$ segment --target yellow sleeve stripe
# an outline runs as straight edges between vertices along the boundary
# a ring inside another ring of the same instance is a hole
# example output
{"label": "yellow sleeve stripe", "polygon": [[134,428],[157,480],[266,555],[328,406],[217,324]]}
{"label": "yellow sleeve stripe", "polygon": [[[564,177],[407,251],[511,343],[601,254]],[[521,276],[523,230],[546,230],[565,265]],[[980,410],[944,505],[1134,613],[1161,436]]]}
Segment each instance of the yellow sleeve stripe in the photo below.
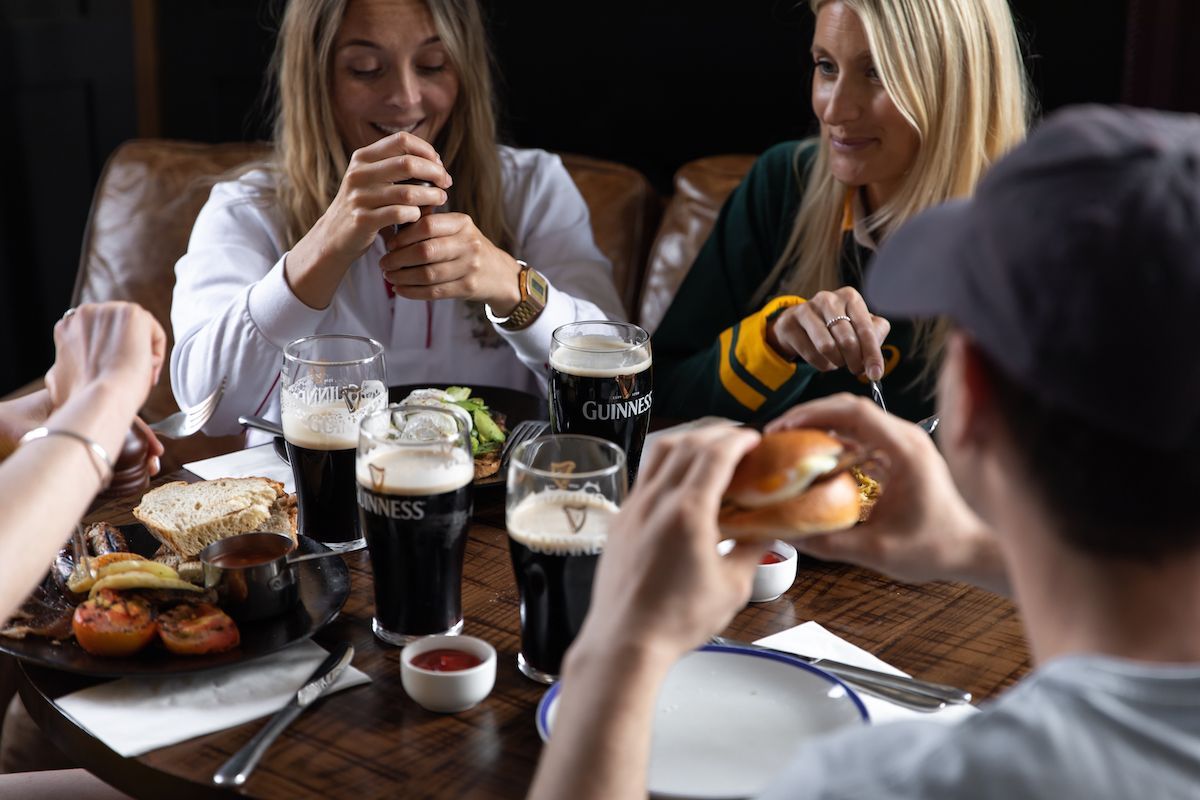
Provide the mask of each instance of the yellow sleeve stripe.
{"label": "yellow sleeve stripe", "polygon": [[722,386],[739,403],[751,411],[757,411],[765,401],[765,396],[752,388],[736,374],[731,363],[730,352],[733,342],[733,327],[725,330],[720,334],[719,373]]}
{"label": "yellow sleeve stripe", "polygon": [[734,356],[743,369],[754,379],[772,392],[776,391],[796,373],[796,365],[782,358],[766,341],[766,328],[768,319],[779,310],[804,303],[804,299],[797,296],[785,295],[774,299],[758,312],[741,323],[739,334],[736,338]]}

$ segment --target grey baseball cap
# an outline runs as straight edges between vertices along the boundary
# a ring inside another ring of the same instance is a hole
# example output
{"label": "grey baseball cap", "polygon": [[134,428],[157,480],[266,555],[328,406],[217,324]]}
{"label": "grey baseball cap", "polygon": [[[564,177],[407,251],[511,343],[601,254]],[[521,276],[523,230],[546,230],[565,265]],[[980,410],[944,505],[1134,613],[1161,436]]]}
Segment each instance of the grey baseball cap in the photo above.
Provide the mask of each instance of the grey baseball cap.
{"label": "grey baseball cap", "polygon": [[952,201],[919,214],[888,237],[874,259],[866,283],[866,300],[876,313],[901,317],[945,316],[964,329],[1011,379],[1041,402],[1156,449],[1172,449],[1200,433],[1200,354],[1195,347],[1200,326],[1200,115],[1081,104],[1052,113],[1017,147],[991,168],[970,200]]}

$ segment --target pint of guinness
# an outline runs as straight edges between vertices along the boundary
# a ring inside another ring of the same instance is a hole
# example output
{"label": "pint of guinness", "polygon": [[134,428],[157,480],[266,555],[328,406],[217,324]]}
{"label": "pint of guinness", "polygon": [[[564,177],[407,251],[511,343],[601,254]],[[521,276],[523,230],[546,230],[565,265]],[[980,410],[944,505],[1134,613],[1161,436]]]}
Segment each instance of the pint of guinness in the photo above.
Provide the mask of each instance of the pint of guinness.
{"label": "pint of guinness", "polygon": [[555,433],[576,433],[597,436],[615,443],[626,452],[629,483],[634,481],[650,419],[653,391],[651,346],[647,332],[632,324],[605,321],[573,323],[559,327],[553,334],[550,355],[551,371],[549,393],[551,427]]}
{"label": "pint of guinness", "polygon": [[359,421],[367,414],[388,404],[382,345],[372,340],[354,336],[320,335],[296,340],[285,347],[280,396],[281,419],[289,461],[292,467],[298,503],[299,532],[342,552],[362,548],[364,540],[358,526],[354,473]]}
{"label": "pint of guinness", "polygon": [[595,570],[606,540],[610,523],[627,491],[624,453],[614,444],[591,436],[557,435],[544,437],[519,445],[512,455],[507,491],[506,514],[510,553],[519,594],[521,643],[517,666],[527,676],[542,683],[554,683],[561,671],[563,656],[582,626],[588,610]]}
{"label": "pint of guinness", "polygon": [[462,628],[461,580],[472,504],[473,460],[470,453],[469,430],[458,416],[443,409],[416,406],[390,407],[367,418],[361,426],[356,469],[358,511],[374,574],[375,610],[372,627],[378,639],[401,646],[421,636],[433,634],[457,634]]}
{"label": "pint of guinness", "polygon": [[603,549],[609,522],[619,508],[603,496],[591,492],[550,490],[526,497],[507,519],[510,553],[520,598],[521,642],[518,665],[522,672],[539,681],[553,680],[560,674],[563,656],[582,626],[588,610],[596,564]]}

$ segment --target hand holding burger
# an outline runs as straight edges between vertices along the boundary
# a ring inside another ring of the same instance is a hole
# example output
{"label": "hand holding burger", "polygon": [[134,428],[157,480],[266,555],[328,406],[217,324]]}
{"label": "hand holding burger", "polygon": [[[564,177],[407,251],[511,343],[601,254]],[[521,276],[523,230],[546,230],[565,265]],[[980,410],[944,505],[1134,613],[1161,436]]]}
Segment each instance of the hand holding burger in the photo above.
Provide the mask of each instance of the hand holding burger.
{"label": "hand holding burger", "polygon": [[850,528],[859,521],[862,507],[859,483],[850,471],[861,459],[861,454],[827,432],[814,428],[796,428],[767,433],[741,460],[725,493],[718,520],[722,533],[729,537],[745,540],[791,539]]}

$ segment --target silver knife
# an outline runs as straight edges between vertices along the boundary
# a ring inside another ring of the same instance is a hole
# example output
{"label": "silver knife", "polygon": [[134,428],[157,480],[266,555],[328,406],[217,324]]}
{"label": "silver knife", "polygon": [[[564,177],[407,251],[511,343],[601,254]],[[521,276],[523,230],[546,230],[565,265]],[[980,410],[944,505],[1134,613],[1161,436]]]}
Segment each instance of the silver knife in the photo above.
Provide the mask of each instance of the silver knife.
{"label": "silver knife", "polygon": [[955,687],[887,673],[843,663],[829,659],[806,656],[757,644],[716,636],[711,639],[712,643],[744,647],[794,658],[827,671],[868,692],[919,710],[936,710],[946,705],[957,705],[970,704],[972,697],[971,693]]}
{"label": "silver knife", "polygon": [[314,702],[335,682],[350,663],[354,654],[354,648],[348,643],[343,643],[327,657],[288,703],[274,715],[262,729],[215,772],[212,779],[213,783],[219,786],[240,786],[244,784],[271,744],[300,713]]}
{"label": "silver knife", "polygon": [[281,425],[257,416],[243,415],[238,420],[240,425],[256,428],[281,437],[284,435]]}

